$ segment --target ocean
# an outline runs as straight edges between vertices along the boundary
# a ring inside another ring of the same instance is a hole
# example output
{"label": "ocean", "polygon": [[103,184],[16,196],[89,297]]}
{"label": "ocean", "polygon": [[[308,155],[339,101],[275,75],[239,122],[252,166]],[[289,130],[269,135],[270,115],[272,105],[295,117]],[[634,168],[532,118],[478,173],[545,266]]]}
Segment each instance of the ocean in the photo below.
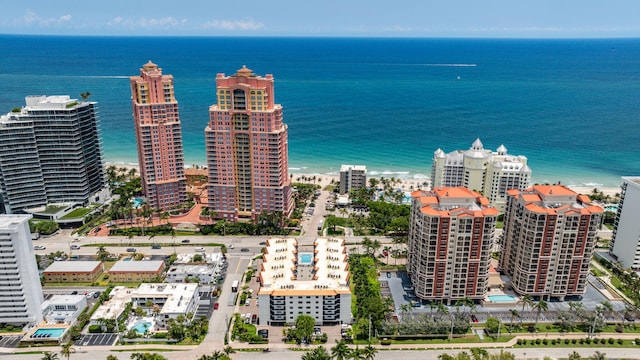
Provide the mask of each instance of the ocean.
{"label": "ocean", "polygon": [[105,158],[110,163],[135,164],[137,160],[128,77],[139,74],[139,68],[150,59],[164,69],[163,73],[173,75],[181,116],[186,164],[205,164],[204,129],[208,120],[208,107],[215,102],[215,74],[233,74],[244,65],[260,75],[273,74],[275,79],[275,101],[283,105],[285,121],[289,128],[289,161],[291,173],[337,174],[341,164],[367,165],[369,175],[421,179],[429,177],[433,152],[439,147],[446,152],[467,148],[479,137],[486,148],[494,150],[504,143],[510,154],[527,156],[536,183],[555,182],[579,186],[618,187],[622,175],[640,175],[640,39],[548,40],[472,39],[307,38],[111,37],[77,37],[0,35],[0,114],[24,105],[24,96],[37,94],[78,96],[87,90],[99,107]]}

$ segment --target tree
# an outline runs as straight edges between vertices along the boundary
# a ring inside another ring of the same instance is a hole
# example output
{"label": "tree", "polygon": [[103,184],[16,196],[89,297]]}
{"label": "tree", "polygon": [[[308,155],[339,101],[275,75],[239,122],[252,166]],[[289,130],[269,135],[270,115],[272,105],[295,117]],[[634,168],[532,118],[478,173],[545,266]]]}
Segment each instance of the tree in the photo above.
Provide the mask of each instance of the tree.
{"label": "tree", "polygon": [[331,355],[333,359],[338,360],[345,360],[349,359],[349,356],[350,350],[345,341],[343,340],[339,340],[335,346],[331,348]]}
{"label": "tree", "polygon": [[73,343],[70,341],[62,345],[62,348],[60,352],[61,355],[67,358],[67,360],[69,359],[72,353],[75,353],[76,349],[72,347]]}
{"label": "tree", "polygon": [[365,354],[364,353],[364,349],[359,348],[359,346],[355,346],[357,347],[353,349],[351,349],[349,357],[354,360],[366,360]]}
{"label": "tree", "polygon": [[107,356],[106,360],[118,360],[118,357],[112,354],[111,354]]}
{"label": "tree", "polygon": [[568,355],[568,360],[581,360],[582,358],[580,354],[575,351],[574,351]]}
{"label": "tree", "polygon": [[165,360],[167,359],[163,356],[157,353],[143,352],[145,353],[132,353],[130,357],[133,360]]}
{"label": "tree", "polygon": [[58,354],[50,351],[45,351],[41,360],[58,360]]}
{"label": "tree", "polygon": [[101,245],[101,246],[98,247],[97,254],[98,260],[103,261],[103,262],[107,260],[109,258],[110,254],[106,249],[106,247]]}
{"label": "tree", "polygon": [[522,298],[521,300],[522,304],[522,312],[524,312],[525,308],[525,306],[527,306],[531,309],[532,308],[534,304],[533,300],[531,296],[527,294],[525,294]]}
{"label": "tree", "polygon": [[548,303],[541,299],[534,305],[534,307],[537,311],[536,310],[536,315],[535,324],[537,325],[538,320],[541,313],[548,310]]}
{"label": "tree", "polygon": [[85,102],[86,102],[88,98],[92,95],[89,91],[87,91],[80,94],[80,95],[84,103]]}
{"label": "tree", "polygon": [[604,353],[598,352],[600,351],[595,351],[595,353],[591,356],[588,358],[591,360],[607,360],[606,354]]}
{"label": "tree", "polygon": [[314,348],[312,351],[308,351],[302,356],[301,360],[329,360],[331,359],[331,355],[327,352],[326,348],[322,346]]}
{"label": "tree", "polygon": [[515,318],[520,318],[520,316],[519,312],[515,309],[509,309],[509,310],[511,314],[511,318],[510,322],[511,328],[513,327],[514,319]]}
{"label": "tree", "polygon": [[314,331],[315,319],[308,315],[300,315],[296,318],[295,323],[296,328],[295,330],[298,341],[305,340],[309,342]]}
{"label": "tree", "polygon": [[489,334],[494,334],[497,336],[498,331],[500,327],[500,321],[496,318],[492,317],[488,317],[485,326],[486,329]]}
{"label": "tree", "polygon": [[487,350],[480,348],[471,348],[470,350],[473,360],[481,360],[488,359],[489,355],[487,351]]}
{"label": "tree", "polygon": [[375,359],[375,357],[378,351],[377,348],[376,348],[369,344],[363,350],[365,359],[367,360],[371,360]]}

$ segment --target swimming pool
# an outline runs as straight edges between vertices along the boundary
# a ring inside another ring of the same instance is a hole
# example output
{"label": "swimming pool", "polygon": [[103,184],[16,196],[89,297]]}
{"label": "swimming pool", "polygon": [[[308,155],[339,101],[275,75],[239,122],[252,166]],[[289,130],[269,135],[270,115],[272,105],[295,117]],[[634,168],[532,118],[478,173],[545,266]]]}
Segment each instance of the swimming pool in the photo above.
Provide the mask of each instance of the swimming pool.
{"label": "swimming pool", "polygon": [[616,205],[610,205],[612,206],[608,206],[604,208],[605,211],[616,212],[617,212],[618,208],[618,206]]}
{"label": "swimming pool", "polygon": [[511,295],[502,294],[500,295],[488,295],[487,298],[488,298],[490,302],[497,303],[505,303],[516,302],[517,298]]}
{"label": "swimming pool", "polygon": [[140,334],[144,334],[145,332],[146,331],[151,329],[152,325],[152,323],[148,321],[140,321],[136,323],[130,328],[130,329],[134,330]]}
{"label": "swimming pool", "polygon": [[35,331],[31,336],[31,338],[58,338],[62,337],[62,336],[67,329],[68,328],[40,328]]}
{"label": "swimming pool", "polygon": [[144,199],[142,198],[135,198],[132,200],[133,204],[133,208],[136,209],[140,208],[143,203],[144,203]]}
{"label": "swimming pool", "polygon": [[299,263],[302,264],[311,264],[313,259],[313,255],[310,253],[300,253],[299,256]]}

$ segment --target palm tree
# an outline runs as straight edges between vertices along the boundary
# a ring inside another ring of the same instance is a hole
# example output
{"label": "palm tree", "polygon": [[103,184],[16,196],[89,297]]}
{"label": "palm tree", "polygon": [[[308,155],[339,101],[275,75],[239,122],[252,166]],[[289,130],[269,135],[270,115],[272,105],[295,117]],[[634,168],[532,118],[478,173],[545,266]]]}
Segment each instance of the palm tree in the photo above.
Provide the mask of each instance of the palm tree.
{"label": "palm tree", "polygon": [[589,359],[594,360],[607,360],[606,354],[604,353],[598,352],[600,351],[595,351],[593,355],[589,357]]}
{"label": "palm tree", "polygon": [[83,101],[83,102],[87,102],[85,101],[92,95],[91,93],[87,91],[88,92],[81,93],[80,95]]}
{"label": "palm tree", "polygon": [[42,356],[41,360],[58,360],[58,354],[50,351],[47,351],[43,353],[43,358]]}
{"label": "palm tree", "polygon": [[353,349],[352,348],[349,354],[349,358],[355,360],[366,360],[364,349],[359,348],[359,346],[355,346],[357,347]]}
{"label": "palm tree", "polygon": [[118,357],[112,354],[111,354],[107,356],[106,360],[118,360]]}
{"label": "palm tree", "polygon": [[228,345],[223,349],[224,354],[228,356],[231,354],[236,352],[234,348]]}
{"label": "palm tree", "polygon": [[371,360],[375,359],[375,357],[378,351],[377,348],[376,348],[369,344],[363,350],[365,359],[367,360]]}
{"label": "palm tree", "polygon": [[537,311],[536,314],[535,324],[537,325],[538,320],[541,313],[541,312],[549,310],[548,309],[548,303],[541,299],[533,306]]}
{"label": "palm tree", "polygon": [[480,348],[471,348],[470,351],[472,355],[473,360],[479,360],[488,359],[489,355],[487,351],[487,350]]}
{"label": "palm tree", "polygon": [[223,355],[223,354],[221,351],[217,350],[210,355],[203,355],[197,360],[221,360]]}
{"label": "palm tree", "polygon": [[350,351],[349,347],[347,346],[345,341],[343,340],[339,340],[335,346],[331,348],[331,355],[333,359],[338,360],[345,360],[349,359]]}
{"label": "palm tree", "polygon": [[519,318],[521,319],[519,312],[515,309],[509,309],[509,310],[511,314],[511,318],[510,325],[511,323],[511,328],[513,328],[513,322],[514,318]]}
{"label": "palm tree", "polygon": [[574,351],[568,355],[568,360],[580,360],[582,359],[580,355],[580,354],[575,351]]}
{"label": "palm tree", "polygon": [[521,300],[522,302],[522,312],[524,312],[525,308],[525,306],[528,306],[531,310],[534,304],[532,297],[529,295],[527,294],[523,296]]}
{"label": "palm tree", "polygon": [[67,358],[67,360],[69,359],[72,353],[75,353],[76,349],[72,347],[73,343],[70,341],[62,345],[62,348],[60,352],[61,355]]}

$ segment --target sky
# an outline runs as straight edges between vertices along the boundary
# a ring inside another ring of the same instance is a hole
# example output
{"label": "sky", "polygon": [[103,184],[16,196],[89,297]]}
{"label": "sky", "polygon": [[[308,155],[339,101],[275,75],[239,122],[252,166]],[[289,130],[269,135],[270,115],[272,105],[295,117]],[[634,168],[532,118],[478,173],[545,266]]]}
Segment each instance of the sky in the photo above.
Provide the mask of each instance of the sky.
{"label": "sky", "polygon": [[365,0],[259,0],[230,1],[208,0],[66,0],[62,1],[42,0],[3,0],[0,15],[0,34],[90,35],[139,36],[307,36],[330,37],[453,37],[476,38],[599,38],[640,37],[640,0]]}

